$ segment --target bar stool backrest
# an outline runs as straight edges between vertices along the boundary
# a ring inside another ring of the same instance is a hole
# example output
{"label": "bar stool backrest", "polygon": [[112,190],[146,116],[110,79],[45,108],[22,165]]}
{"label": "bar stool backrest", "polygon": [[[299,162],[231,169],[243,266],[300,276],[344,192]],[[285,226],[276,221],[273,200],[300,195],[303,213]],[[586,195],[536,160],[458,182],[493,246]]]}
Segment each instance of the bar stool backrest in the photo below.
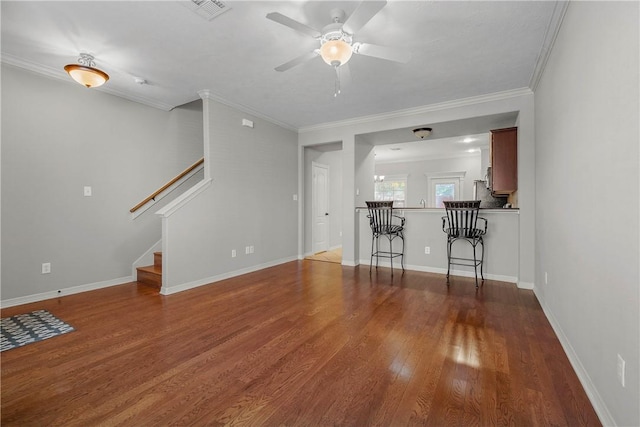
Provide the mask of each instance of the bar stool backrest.
{"label": "bar stool backrest", "polygon": [[388,230],[391,228],[393,215],[393,201],[366,201],[369,213],[370,225],[374,233],[384,234]]}
{"label": "bar stool backrest", "polygon": [[448,225],[447,232],[448,235],[458,237],[467,237],[471,238],[478,235],[477,223],[480,205],[481,201],[477,200],[471,201],[444,201]]}

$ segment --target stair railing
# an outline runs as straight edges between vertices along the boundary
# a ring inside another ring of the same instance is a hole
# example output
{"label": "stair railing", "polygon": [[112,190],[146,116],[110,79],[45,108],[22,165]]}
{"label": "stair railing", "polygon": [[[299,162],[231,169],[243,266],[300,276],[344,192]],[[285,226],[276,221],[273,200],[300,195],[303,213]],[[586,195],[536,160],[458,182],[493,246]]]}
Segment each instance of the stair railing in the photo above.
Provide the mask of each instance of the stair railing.
{"label": "stair railing", "polygon": [[202,158],[186,169],[168,182],[143,200],[132,208],[129,210],[133,214],[133,218],[135,218],[154,204],[179,186],[204,167],[204,158]]}

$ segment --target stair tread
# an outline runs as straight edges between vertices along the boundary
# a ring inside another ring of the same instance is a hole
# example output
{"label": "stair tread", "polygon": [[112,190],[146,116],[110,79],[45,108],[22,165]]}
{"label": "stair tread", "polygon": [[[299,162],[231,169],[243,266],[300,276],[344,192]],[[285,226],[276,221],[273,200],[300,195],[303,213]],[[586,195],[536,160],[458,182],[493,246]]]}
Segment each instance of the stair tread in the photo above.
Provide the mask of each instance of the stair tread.
{"label": "stair tread", "polygon": [[141,271],[153,274],[156,274],[161,275],[162,273],[162,266],[151,265],[149,266],[136,267],[137,271]]}

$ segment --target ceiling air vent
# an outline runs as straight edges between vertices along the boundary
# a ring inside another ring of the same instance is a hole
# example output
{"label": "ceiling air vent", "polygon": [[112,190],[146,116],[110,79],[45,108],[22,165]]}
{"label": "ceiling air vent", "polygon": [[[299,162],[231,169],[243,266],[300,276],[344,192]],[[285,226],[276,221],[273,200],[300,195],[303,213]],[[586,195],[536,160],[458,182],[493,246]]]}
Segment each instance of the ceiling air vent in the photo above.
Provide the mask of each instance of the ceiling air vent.
{"label": "ceiling air vent", "polygon": [[217,0],[189,0],[189,1],[180,2],[188,8],[201,17],[205,19],[210,21],[221,14],[230,9],[230,8],[222,2]]}

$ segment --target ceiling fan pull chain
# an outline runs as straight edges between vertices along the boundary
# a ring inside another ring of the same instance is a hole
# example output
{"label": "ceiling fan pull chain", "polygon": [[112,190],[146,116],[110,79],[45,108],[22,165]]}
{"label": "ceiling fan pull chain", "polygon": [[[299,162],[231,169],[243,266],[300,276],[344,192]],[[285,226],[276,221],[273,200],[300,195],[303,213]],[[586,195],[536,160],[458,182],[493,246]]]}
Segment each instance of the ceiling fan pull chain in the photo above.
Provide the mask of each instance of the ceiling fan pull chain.
{"label": "ceiling fan pull chain", "polygon": [[337,64],[335,67],[336,75],[336,77],[334,89],[334,97],[337,97],[341,92],[340,84],[339,67]]}

